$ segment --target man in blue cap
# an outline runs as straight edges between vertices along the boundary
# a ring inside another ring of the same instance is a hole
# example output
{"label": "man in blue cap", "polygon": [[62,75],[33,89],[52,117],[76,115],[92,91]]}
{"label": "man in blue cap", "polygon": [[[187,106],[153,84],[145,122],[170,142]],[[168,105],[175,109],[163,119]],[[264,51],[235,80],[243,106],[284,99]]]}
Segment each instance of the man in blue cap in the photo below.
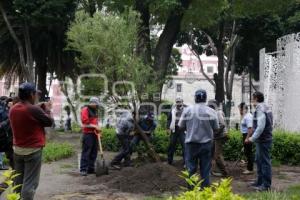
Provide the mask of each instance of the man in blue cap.
{"label": "man in blue cap", "polygon": [[186,166],[190,176],[196,173],[197,167],[198,162],[200,161],[200,174],[203,181],[200,188],[208,187],[210,185],[210,181],[209,177],[211,168],[212,152],[212,147],[213,133],[219,129],[219,125],[216,113],[213,109],[209,108],[206,104],[207,98],[207,94],[205,90],[197,90],[195,94],[195,105],[190,106],[185,109],[182,115],[178,124],[180,128],[186,128],[185,147],[185,152]]}
{"label": "man in blue cap", "polygon": [[54,123],[50,113],[51,103],[45,103],[39,106],[35,105],[36,99],[36,92],[35,85],[31,83],[24,83],[19,86],[19,91],[18,96],[20,101],[12,107],[9,114],[13,134],[14,156],[16,174],[21,174],[15,178],[15,185],[22,185],[17,188],[17,192],[21,194],[21,199],[26,200],[33,200],[37,186],[38,188],[42,159],[42,150],[45,145],[46,139],[44,127],[49,127]]}

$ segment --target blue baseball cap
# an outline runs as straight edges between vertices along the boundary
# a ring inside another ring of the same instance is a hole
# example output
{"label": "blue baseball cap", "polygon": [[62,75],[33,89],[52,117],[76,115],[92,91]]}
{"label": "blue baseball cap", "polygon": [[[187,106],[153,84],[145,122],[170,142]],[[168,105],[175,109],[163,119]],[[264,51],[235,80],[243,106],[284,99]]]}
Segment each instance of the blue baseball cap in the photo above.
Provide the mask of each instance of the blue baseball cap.
{"label": "blue baseball cap", "polygon": [[19,92],[26,92],[28,93],[35,92],[37,91],[35,86],[34,84],[29,82],[24,82],[26,83],[22,83],[19,87]]}

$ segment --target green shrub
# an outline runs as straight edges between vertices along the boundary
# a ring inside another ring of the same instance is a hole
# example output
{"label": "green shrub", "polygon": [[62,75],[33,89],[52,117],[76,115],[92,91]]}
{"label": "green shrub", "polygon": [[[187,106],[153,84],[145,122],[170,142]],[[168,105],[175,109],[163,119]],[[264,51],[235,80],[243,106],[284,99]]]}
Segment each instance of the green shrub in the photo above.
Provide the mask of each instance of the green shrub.
{"label": "green shrub", "polygon": [[43,150],[43,162],[49,162],[56,161],[60,159],[67,158],[73,155],[74,151],[73,146],[70,145],[72,144],[66,143],[61,143],[49,142]]}
{"label": "green shrub", "polygon": [[231,183],[232,179],[222,179],[220,183],[214,183],[209,187],[206,188],[202,190],[199,190],[199,189],[201,182],[200,177],[196,174],[190,177],[189,178],[188,172],[183,172],[182,176],[186,181],[193,189],[191,190],[187,190],[187,191],[180,194],[176,197],[170,197],[169,200],[196,200],[194,199],[201,200],[244,200],[244,198],[240,196],[235,194],[232,192]]}
{"label": "green shrub", "polygon": [[158,123],[157,130],[165,130],[167,126],[167,118],[168,118],[166,114],[162,114],[158,116]]}
{"label": "green shrub", "polygon": [[[272,159],[277,161],[276,163],[296,165],[300,164],[300,135],[280,130],[274,131],[272,154]],[[225,160],[235,161],[239,159],[243,158],[242,147],[243,149],[242,140],[242,136],[240,132],[235,130],[230,130],[229,139],[224,146],[224,156]],[[152,142],[157,153],[166,154],[168,149],[169,141],[169,136],[166,130],[159,129],[161,130],[156,130]],[[115,135],[114,129],[103,129],[103,143],[105,150],[112,151],[118,151],[119,147],[118,141]],[[181,148],[179,144],[176,154],[180,156]],[[253,149],[254,154],[255,149]]]}
{"label": "green shrub", "polygon": [[80,133],[81,131],[81,127],[78,123],[74,122],[73,121],[72,125],[71,129],[72,127],[72,132],[76,133]]}

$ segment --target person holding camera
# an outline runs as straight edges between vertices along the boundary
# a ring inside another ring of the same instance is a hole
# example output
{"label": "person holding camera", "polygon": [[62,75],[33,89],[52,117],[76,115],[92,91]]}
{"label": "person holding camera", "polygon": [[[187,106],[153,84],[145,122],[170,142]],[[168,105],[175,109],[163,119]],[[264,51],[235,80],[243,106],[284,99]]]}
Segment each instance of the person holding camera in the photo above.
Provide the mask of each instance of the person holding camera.
{"label": "person holding camera", "polygon": [[16,190],[21,195],[21,199],[26,200],[33,200],[37,188],[39,183],[42,160],[42,151],[46,141],[46,134],[44,128],[52,125],[54,121],[50,114],[51,104],[49,103],[44,103],[43,106],[34,105],[36,101],[36,89],[34,84],[26,82],[20,85],[18,96],[20,101],[11,108],[9,113],[9,117],[13,134],[13,142],[14,154],[15,170],[18,175],[15,179],[15,185],[20,185]]}

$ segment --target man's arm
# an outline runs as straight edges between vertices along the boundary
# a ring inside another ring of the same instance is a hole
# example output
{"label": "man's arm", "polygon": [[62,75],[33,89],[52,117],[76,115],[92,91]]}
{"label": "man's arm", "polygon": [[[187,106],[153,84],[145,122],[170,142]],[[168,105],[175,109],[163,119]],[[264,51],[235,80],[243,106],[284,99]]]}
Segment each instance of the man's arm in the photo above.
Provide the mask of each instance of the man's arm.
{"label": "man's arm", "polygon": [[186,114],[187,116],[186,112],[187,114],[186,110],[184,110],[179,120],[178,125],[178,126],[180,130],[185,130],[186,128]]}
{"label": "man's arm", "polygon": [[40,122],[43,127],[48,127],[52,126],[52,125],[54,121],[54,120],[51,116],[51,114],[49,110],[43,111],[45,110],[43,110],[38,106],[31,106],[30,109],[32,115],[36,120]]}
{"label": "man's arm", "polygon": [[252,129],[253,125],[253,117],[250,118],[250,117],[246,119],[246,124],[248,129],[247,130],[247,138],[246,136],[247,139],[251,137],[253,133],[253,127]]}
{"label": "man's arm", "polygon": [[257,111],[257,127],[255,131],[251,137],[250,136],[249,141],[254,142],[258,139],[263,132],[264,129],[266,124],[266,118],[265,114],[261,111]]}

